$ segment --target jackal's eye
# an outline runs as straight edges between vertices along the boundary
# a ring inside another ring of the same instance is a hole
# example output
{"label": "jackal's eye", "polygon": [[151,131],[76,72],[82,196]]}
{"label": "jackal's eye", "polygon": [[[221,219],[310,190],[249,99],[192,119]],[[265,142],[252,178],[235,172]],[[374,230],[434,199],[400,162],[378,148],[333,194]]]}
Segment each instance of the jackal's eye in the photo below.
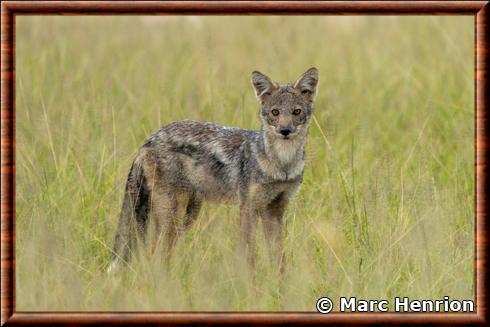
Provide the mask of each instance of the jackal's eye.
{"label": "jackal's eye", "polygon": [[271,112],[273,116],[278,116],[279,114],[279,110],[275,109],[274,108]]}
{"label": "jackal's eye", "polygon": [[301,109],[296,109],[293,111],[293,115],[299,115],[301,113]]}

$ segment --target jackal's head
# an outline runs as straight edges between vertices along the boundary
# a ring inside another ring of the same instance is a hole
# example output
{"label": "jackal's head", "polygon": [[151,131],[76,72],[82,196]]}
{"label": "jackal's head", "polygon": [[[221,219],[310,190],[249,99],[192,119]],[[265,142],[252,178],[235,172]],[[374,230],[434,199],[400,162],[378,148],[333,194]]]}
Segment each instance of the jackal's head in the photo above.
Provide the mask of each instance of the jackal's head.
{"label": "jackal's head", "polygon": [[305,135],[305,134],[310,123],[319,79],[317,68],[310,68],[293,83],[281,84],[274,82],[267,76],[257,71],[252,72],[252,83],[254,87],[257,98],[261,105],[260,115],[264,129],[279,138],[288,139],[294,138],[298,135]]}

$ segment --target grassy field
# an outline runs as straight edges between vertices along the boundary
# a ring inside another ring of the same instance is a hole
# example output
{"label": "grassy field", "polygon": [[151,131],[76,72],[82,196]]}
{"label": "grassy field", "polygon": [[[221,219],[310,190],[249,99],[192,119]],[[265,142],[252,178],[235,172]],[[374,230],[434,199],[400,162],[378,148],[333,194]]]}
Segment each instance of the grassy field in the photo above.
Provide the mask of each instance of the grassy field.
{"label": "grassy field", "polygon": [[[474,191],[473,17],[21,17],[16,17],[16,310],[31,310],[283,310],[314,311],[317,297],[355,296],[367,299],[392,299],[397,296],[425,299],[453,298],[470,299],[474,296]],[[320,82],[314,122],[310,129],[304,182],[287,213],[285,246],[288,264],[282,287],[269,265],[263,234],[259,233],[258,294],[251,293],[243,271],[235,266],[238,240],[238,208],[225,205],[206,205],[193,229],[179,241],[170,271],[166,271],[150,254],[142,255],[122,274],[106,275],[128,170],[139,147],[150,134],[166,123],[182,119],[195,119],[252,129],[258,128],[258,107],[250,81],[250,73],[257,69],[280,81],[292,81],[312,65],[320,70]]]}

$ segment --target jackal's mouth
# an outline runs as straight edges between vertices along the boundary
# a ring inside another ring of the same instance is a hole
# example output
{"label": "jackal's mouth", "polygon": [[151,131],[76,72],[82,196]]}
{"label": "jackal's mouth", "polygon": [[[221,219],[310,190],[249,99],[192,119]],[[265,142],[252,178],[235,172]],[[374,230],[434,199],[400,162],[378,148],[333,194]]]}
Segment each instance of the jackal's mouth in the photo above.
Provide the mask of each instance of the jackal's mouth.
{"label": "jackal's mouth", "polygon": [[286,131],[282,130],[282,131],[277,128],[274,126],[269,125],[267,129],[268,134],[276,139],[285,140],[290,140],[296,137],[299,133],[300,128],[296,129],[290,129]]}
{"label": "jackal's mouth", "polygon": [[274,134],[278,139],[287,140],[293,139],[297,134],[296,132],[290,133],[286,135],[279,133],[276,131],[274,131]]}
{"label": "jackal's mouth", "polygon": [[287,135],[282,134],[274,130],[272,133],[273,136],[278,139],[284,140],[288,140],[294,137],[295,136],[294,134],[296,133],[291,133]]}
{"label": "jackal's mouth", "polygon": [[297,131],[286,133],[288,134],[278,133],[276,130],[275,133],[276,137],[280,138],[278,139],[289,140],[295,138],[298,134],[298,130],[295,130]]}

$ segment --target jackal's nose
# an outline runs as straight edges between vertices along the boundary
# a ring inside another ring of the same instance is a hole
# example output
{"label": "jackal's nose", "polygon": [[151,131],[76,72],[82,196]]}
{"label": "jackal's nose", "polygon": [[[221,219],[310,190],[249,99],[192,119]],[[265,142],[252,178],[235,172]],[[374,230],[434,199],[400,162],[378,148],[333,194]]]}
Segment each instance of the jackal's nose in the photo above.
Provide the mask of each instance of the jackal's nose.
{"label": "jackal's nose", "polygon": [[291,129],[287,128],[282,128],[281,127],[280,132],[283,136],[287,136],[291,133]]}

